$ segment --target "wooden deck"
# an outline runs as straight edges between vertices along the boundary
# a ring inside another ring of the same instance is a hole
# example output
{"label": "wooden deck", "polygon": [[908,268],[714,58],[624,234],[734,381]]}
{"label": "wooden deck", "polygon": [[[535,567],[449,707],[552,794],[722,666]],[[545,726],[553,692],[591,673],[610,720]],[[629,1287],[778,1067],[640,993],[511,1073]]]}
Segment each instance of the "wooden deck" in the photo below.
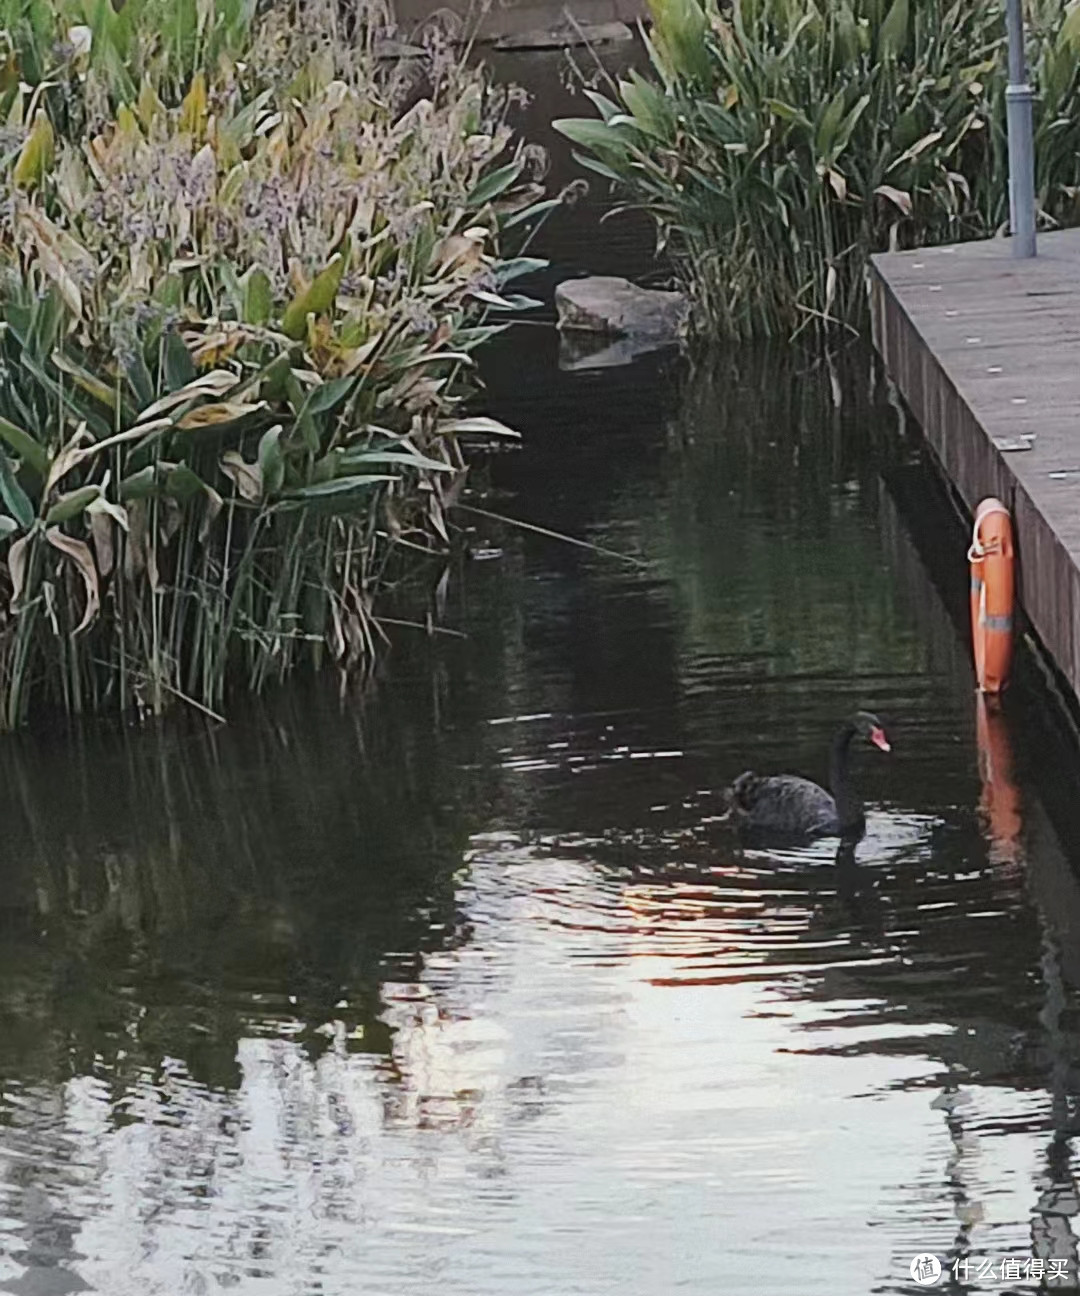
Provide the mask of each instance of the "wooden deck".
{"label": "wooden deck", "polygon": [[1080,697],[1080,229],[1040,237],[1036,259],[1015,261],[1004,239],[874,257],[870,277],[874,340],[888,371],[925,434],[942,467],[971,511],[985,495],[999,496],[1013,512],[1018,554],[1019,600],[1026,617],[1075,694]]}

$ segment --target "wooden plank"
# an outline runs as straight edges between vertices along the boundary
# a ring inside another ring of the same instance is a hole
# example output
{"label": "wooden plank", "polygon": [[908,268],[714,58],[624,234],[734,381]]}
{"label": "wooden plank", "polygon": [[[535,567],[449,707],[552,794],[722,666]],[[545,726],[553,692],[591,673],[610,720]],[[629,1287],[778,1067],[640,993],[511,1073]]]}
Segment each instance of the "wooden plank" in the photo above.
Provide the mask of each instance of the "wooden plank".
{"label": "wooden plank", "polygon": [[[1080,253],[1080,229],[1040,236],[1038,255],[1033,261],[1014,261],[1007,240],[994,240],[873,257],[870,278],[874,339],[887,368],[944,469],[971,510],[987,493],[1001,496],[1013,511],[1017,538],[1019,599],[1031,624],[1076,694],[1080,694]],[[1030,449],[1018,450],[1020,433],[1027,433]]]}

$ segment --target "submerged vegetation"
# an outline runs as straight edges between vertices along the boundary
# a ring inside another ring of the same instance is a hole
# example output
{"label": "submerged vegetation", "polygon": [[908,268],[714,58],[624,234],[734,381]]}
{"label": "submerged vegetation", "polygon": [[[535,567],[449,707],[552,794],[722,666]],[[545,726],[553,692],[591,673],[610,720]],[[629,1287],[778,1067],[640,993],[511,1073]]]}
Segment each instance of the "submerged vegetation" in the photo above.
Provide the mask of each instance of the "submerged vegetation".
{"label": "submerged vegetation", "polygon": [[448,544],[447,512],[463,479],[462,438],[508,435],[495,421],[462,415],[474,350],[491,332],[486,315],[529,304],[506,285],[535,262],[500,259],[500,234],[543,210],[532,151],[513,141],[504,117],[508,100],[431,32],[407,62],[380,59],[377,42],[388,30],[382,0],[294,0],[257,14],[251,0],[129,0],[116,12],[106,0],[0,0],[0,728],[18,726],[36,705],[157,712],[178,696],[217,713],[235,676],[258,688],[306,657],[349,665],[369,658],[379,631],[375,597],[396,576],[402,552],[440,553]]}
{"label": "submerged vegetation", "polygon": [[[654,79],[633,73],[605,95],[589,92],[600,117],[555,123],[580,148],[579,159],[651,215],[697,300],[705,326],[729,335],[790,334],[807,326],[858,325],[864,317],[864,266],[872,251],[995,235],[1007,225],[1008,199],[1004,96],[1007,78],[1004,0],[732,0],[649,0],[654,22],[648,45]],[[1075,221],[1080,191],[1080,7],[1072,0],[1031,0],[1028,9],[1029,78],[1037,91],[1035,139],[1038,201],[1045,225]]]}

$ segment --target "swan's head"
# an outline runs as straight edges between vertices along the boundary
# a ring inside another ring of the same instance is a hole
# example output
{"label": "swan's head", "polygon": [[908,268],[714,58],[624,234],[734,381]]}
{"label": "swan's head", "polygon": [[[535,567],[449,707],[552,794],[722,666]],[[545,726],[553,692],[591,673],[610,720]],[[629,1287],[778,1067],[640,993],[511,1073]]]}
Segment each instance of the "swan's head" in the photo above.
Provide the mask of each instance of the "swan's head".
{"label": "swan's head", "polygon": [[861,711],[852,716],[852,722],[856,733],[884,752],[891,752],[891,746],[881,722],[876,716],[869,712]]}
{"label": "swan's head", "polygon": [[758,780],[756,775],[751,771],[746,771],[736,778],[726,793],[727,812],[737,814],[741,810],[745,810],[746,806],[744,798]]}

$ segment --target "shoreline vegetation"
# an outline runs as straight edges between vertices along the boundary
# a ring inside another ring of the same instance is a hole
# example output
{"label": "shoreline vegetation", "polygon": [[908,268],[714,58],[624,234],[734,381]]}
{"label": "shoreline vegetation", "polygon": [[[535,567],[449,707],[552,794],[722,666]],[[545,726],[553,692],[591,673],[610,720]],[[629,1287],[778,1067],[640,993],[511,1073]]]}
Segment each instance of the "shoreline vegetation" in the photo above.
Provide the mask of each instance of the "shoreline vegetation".
{"label": "shoreline vegetation", "polygon": [[[873,252],[1001,235],[1008,226],[1008,181],[1005,99],[1007,76],[1005,0],[658,0],[648,0],[653,25],[645,41],[653,74],[606,81],[606,93],[588,92],[597,116],[555,122],[585,168],[609,181],[625,203],[649,213],[684,285],[694,295],[697,332],[732,338],[860,331],[867,318],[864,278],[867,257]],[[1028,78],[1035,90],[1036,184],[1040,226],[1046,230],[1080,221],[1080,4],[1075,0],[1026,0]]]}
{"label": "shoreline vegetation", "polygon": [[181,700],[217,717],[236,686],[257,690],[303,661],[352,669],[376,652],[379,594],[450,549],[448,514],[464,482],[468,445],[516,435],[492,419],[467,415],[476,348],[499,329],[498,314],[529,308],[513,281],[543,263],[501,250],[556,204],[538,183],[545,160],[506,125],[516,91],[493,87],[483,69],[469,66],[436,24],[416,35],[411,58],[388,62],[377,52],[392,30],[383,0],[125,0],[0,0],[0,729],[15,729],[40,710],[156,715]]}

